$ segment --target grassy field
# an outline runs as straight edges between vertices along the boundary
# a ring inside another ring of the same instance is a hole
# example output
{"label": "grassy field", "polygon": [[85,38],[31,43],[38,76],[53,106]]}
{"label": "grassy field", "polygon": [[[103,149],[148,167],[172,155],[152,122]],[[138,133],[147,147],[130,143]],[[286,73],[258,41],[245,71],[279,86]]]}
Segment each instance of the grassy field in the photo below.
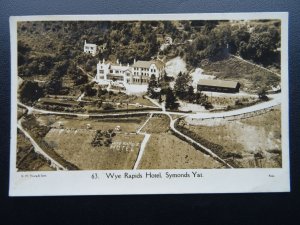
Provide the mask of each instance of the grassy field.
{"label": "grassy field", "polygon": [[138,103],[142,105],[151,106],[156,107],[156,105],[152,103],[152,102],[147,99],[140,96],[136,96],[136,98],[129,103]]}
{"label": "grassy field", "polygon": [[139,150],[140,144],[143,139],[142,135],[118,133],[112,139],[112,144],[109,146],[101,146],[93,147],[91,143],[96,134],[96,130],[76,129],[58,129],[52,128],[45,137],[45,141],[54,148],[55,151],[66,160],[71,163],[84,170],[95,170],[118,169],[132,169],[137,158]]}
{"label": "grassy field", "polygon": [[30,142],[22,133],[18,133],[17,138],[17,159],[16,166],[18,171],[50,171],[54,170],[42,156],[34,152],[33,147]]}
{"label": "grassy field", "polygon": [[201,168],[220,168],[223,166],[208,156],[197,150],[192,146],[186,142],[185,142],[168,132],[170,128],[169,129],[170,120],[168,116],[164,115],[154,115],[148,122],[142,131],[151,134],[150,138],[146,146],[145,150],[138,168],[141,169],[178,169]]}
{"label": "grassy field", "polygon": [[234,153],[242,157],[233,158],[234,162],[241,167],[249,168],[256,167],[262,167],[266,168],[281,167],[281,118],[280,120],[281,113],[279,107],[273,110],[261,115],[246,119],[224,122],[214,126],[205,125],[199,126],[185,125],[186,128],[208,141],[223,147],[223,151],[230,153]]}
{"label": "grassy field", "polygon": [[158,115],[153,115],[153,116],[148,122],[144,128],[143,127],[142,132],[151,133],[164,133],[168,131],[169,129],[170,120],[168,116],[160,114]]}
{"label": "grassy field", "polygon": [[[140,145],[144,137],[141,135],[134,134],[139,127],[144,123],[146,116],[133,117],[127,118],[92,119],[76,118],[70,118],[59,116],[39,116],[38,121],[42,124],[47,124],[52,127],[44,139],[62,158],[83,170],[95,170],[118,169],[132,169],[136,160],[139,151]],[[97,130],[106,131],[115,129],[118,125],[122,129],[117,132],[115,136],[111,137],[112,144],[106,145],[93,146],[92,143],[95,137]],[[90,128],[88,130],[88,124],[90,124]]]}
{"label": "grassy field", "polygon": [[241,84],[241,89],[248,92],[255,92],[261,87],[267,87],[269,90],[271,86],[276,87],[280,84],[280,77],[273,73],[258,67],[252,65],[248,63],[236,58],[232,56],[228,58],[220,61],[213,62],[207,63],[209,64],[202,65],[202,69],[204,69],[204,73],[209,74],[215,75],[219,79],[225,79],[239,81]]}
{"label": "grassy field", "polygon": [[223,168],[222,164],[214,160],[209,156],[204,154],[193,147],[187,143],[183,141],[171,134],[165,133],[158,134],[152,134],[149,141],[147,145],[143,156],[138,169],[181,169],[204,168]]}

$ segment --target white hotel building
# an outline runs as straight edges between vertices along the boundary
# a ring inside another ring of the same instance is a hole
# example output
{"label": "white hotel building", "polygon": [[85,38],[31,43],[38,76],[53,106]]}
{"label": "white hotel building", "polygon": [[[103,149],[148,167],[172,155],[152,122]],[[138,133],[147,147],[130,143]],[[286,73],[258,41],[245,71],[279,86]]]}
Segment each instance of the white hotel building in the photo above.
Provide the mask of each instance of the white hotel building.
{"label": "white hotel building", "polygon": [[157,60],[147,61],[134,61],[134,64],[130,66],[129,64],[123,65],[117,60],[116,64],[108,62],[103,61],[99,61],[97,65],[97,73],[95,77],[96,82],[100,83],[102,81],[121,81],[125,83],[134,84],[147,84],[153,74],[158,80],[162,75],[164,71],[165,67],[163,62]]}

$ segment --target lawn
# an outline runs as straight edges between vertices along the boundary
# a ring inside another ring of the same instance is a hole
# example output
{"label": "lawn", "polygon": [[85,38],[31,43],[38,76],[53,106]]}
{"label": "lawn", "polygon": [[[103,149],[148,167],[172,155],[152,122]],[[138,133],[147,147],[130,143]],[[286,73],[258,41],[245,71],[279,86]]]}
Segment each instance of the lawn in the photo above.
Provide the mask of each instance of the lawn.
{"label": "lawn", "polygon": [[139,169],[181,169],[204,168],[223,168],[223,165],[213,159],[209,156],[194,148],[194,147],[171,134],[165,133],[161,133],[159,134],[151,134],[149,141],[146,146],[144,154],[139,165]]}
{"label": "lawn", "polygon": [[117,127],[115,126],[120,126],[122,132],[129,132],[127,133],[135,132],[144,122],[146,118],[146,116],[142,116],[123,118],[111,118],[101,119],[81,118],[77,117],[73,118],[69,118],[61,116],[39,116],[38,120],[41,124],[45,124],[50,125],[53,127],[59,127],[59,124],[62,124],[64,128],[85,129],[87,128],[88,124],[90,124],[90,128],[94,130],[104,130],[113,129]]}
{"label": "lawn", "polygon": [[141,105],[149,106],[154,107],[158,107],[149,100],[140,96],[135,96],[137,97],[133,100],[129,102],[132,103],[137,103]]}
{"label": "lawn", "polygon": [[168,116],[161,114],[154,114],[152,118],[150,119],[146,125],[142,130],[142,132],[151,133],[164,133],[168,131],[169,130],[170,120]]}
{"label": "lawn", "polygon": [[75,165],[80,169],[85,170],[95,170],[132,169],[137,158],[141,141],[143,140],[143,135],[132,134],[118,133],[112,139],[112,144],[109,146],[101,146],[93,147],[91,144],[96,134],[96,130],[78,129],[58,129],[54,128],[49,131],[45,138],[45,141],[54,148],[54,149],[62,158]]}

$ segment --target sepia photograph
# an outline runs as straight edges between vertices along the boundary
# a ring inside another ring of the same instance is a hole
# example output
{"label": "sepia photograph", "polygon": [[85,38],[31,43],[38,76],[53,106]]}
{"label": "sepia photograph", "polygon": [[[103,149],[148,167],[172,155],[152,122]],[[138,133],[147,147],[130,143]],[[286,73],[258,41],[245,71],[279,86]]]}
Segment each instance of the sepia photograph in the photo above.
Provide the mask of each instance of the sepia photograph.
{"label": "sepia photograph", "polygon": [[130,170],[137,171],[170,170],[205,169],[264,169],[283,168],[283,151],[288,152],[288,146],[283,145],[282,101],[287,101],[286,91],[282,93],[282,82],[287,83],[288,75],[282,68],[282,39],[282,17],[274,18],[263,17],[258,19],[249,17],[242,19],[213,17],[213,13],[207,20],[204,16],[198,19],[186,17],[170,19],[116,19],[112,20],[81,17],[58,19],[39,18],[15,20],[15,46],[16,54],[15,69],[11,79],[16,79],[15,94],[16,121],[15,146],[11,152],[16,173],[23,172],[86,171]]}

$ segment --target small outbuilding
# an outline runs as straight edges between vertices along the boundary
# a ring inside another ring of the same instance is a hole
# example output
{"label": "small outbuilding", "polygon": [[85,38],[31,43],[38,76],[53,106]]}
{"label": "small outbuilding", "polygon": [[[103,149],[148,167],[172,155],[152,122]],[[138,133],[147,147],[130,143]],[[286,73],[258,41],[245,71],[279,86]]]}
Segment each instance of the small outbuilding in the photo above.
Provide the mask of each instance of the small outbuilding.
{"label": "small outbuilding", "polygon": [[220,92],[229,93],[235,93],[239,92],[240,87],[240,83],[235,81],[214,80],[201,79],[198,82],[197,86],[197,90],[200,91]]}

